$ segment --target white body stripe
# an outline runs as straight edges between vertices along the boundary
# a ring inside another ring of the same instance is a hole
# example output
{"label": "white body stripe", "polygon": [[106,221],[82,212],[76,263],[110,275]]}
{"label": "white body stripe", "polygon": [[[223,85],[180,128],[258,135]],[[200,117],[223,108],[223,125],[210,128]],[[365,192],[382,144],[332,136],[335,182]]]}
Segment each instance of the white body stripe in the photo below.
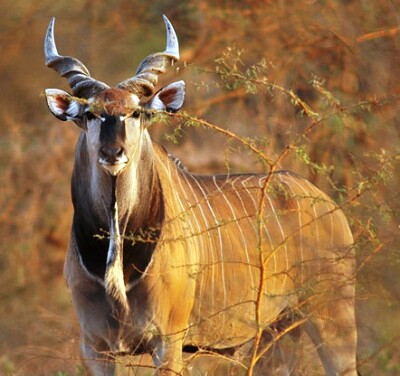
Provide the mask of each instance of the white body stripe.
{"label": "white body stripe", "polygon": [[[226,287],[225,289],[226,284],[225,279],[224,264],[223,247],[220,226],[218,219],[216,216],[214,211],[209,202],[207,195],[204,190],[201,186],[200,184],[194,176],[190,175],[192,179],[196,184],[200,190],[204,198],[208,208],[212,216],[214,221],[215,227],[218,233],[218,237],[219,249],[220,259],[219,263],[221,266],[221,277],[223,286],[224,302],[224,307],[228,306],[227,305],[226,298]],[[212,227],[207,227],[210,231],[214,228]]]}
{"label": "white body stripe", "polygon": [[251,280],[251,286],[255,288],[255,283],[249,255],[249,251],[247,246],[247,242],[245,236],[244,236],[242,228],[239,223],[239,219],[237,217],[231,204],[222,190],[216,181],[216,177],[214,175],[213,180],[214,184],[219,192],[222,196],[229,207],[232,214],[232,218],[237,227],[240,234],[240,237],[243,244],[246,256],[246,259],[249,266],[249,273]]}

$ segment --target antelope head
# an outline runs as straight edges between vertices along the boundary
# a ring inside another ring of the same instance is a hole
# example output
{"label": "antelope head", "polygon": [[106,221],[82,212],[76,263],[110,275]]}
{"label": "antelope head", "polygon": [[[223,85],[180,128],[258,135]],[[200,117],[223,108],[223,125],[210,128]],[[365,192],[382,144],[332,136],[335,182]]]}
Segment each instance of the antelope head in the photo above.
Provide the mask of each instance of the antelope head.
{"label": "antelope head", "polygon": [[166,48],[164,52],[151,54],[141,62],[134,76],[120,83],[112,89],[106,84],[91,77],[89,72],[83,63],[72,57],[58,55],[54,37],[54,17],[50,22],[45,39],[45,51],[46,65],[54,70],[67,79],[73,94],[57,89],[46,89],[45,93],[49,109],[60,120],[71,120],[86,132],[87,138],[87,144],[92,161],[108,173],[115,176],[122,172],[133,158],[147,124],[149,115],[155,111],[177,112],[184,102],[185,85],[183,81],[179,81],[166,86],[155,93],[155,87],[157,83],[159,74],[163,73],[175,62],[179,59],[179,49],[177,36],[169,20],[163,15],[166,28],[167,38]]}

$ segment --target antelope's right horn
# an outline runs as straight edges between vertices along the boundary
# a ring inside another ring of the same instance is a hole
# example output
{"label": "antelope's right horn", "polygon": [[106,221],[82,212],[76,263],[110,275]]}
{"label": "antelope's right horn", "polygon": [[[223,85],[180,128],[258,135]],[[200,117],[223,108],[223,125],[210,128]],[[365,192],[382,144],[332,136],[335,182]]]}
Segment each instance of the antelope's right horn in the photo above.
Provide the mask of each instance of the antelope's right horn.
{"label": "antelope's right horn", "polygon": [[55,42],[54,31],[55,18],[53,17],[50,22],[47,31],[44,44],[45,60],[47,66],[53,69],[63,77],[67,78],[68,81],[74,95],[83,98],[89,98],[95,94],[105,89],[109,88],[109,86],[102,82],[94,79],[91,77],[89,71],[83,63],[72,57],[59,55]]}

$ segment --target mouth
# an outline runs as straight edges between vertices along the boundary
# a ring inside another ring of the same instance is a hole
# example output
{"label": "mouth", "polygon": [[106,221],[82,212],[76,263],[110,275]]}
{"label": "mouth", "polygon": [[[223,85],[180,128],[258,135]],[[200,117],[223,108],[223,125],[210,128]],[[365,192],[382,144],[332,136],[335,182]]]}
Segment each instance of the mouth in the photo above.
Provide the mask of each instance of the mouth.
{"label": "mouth", "polygon": [[111,175],[113,176],[117,176],[126,166],[128,162],[128,160],[125,156],[121,158],[116,160],[112,162],[111,162],[106,159],[100,158],[98,163],[103,169]]}

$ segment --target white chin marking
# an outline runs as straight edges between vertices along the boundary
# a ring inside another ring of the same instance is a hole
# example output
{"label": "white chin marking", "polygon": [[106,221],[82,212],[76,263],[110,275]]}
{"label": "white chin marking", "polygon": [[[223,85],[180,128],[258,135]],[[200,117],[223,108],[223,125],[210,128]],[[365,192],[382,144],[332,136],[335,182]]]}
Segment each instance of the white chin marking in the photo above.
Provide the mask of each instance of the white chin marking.
{"label": "white chin marking", "polygon": [[100,161],[100,166],[110,174],[110,175],[115,176],[116,176],[125,168],[126,164],[126,163],[113,164],[109,164],[101,163]]}

